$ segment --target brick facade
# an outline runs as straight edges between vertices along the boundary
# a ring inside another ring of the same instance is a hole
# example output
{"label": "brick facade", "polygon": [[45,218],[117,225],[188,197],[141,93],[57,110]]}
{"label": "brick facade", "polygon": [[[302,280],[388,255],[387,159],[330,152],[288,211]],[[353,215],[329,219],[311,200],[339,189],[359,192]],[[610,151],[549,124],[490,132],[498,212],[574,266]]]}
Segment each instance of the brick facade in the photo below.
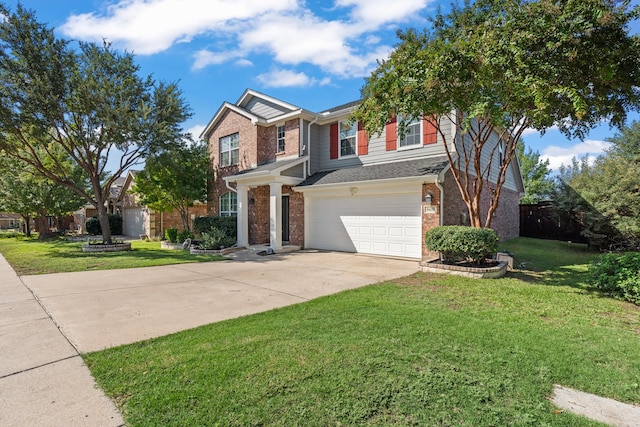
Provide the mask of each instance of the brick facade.
{"label": "brick facade", "polygon": [[289,195],[289,244],[304,247],[304,197],[302,193],[296,192],[289,186],[283,186],[283,195]]}
{"label": "brick facade", "polygon": [[254,188],[249,190],[248,195],[249,204],[248,211],[249,244],[253,245],[269,243],[270,237],[270,187],[267,185]]}
{"label": "brick facade", "polygon": [[[422,189],[421,209],[422,215],[422,233],[421,237],[422,253],[422,259],[428,259],[435,258],[439,255],[437,252],[433,252],[428,250],[424,242],[424,235],[431,229],[440,225],[440,208],[441,192],[434,182],[429,184],[423,184]],[[429,207],[425,201],[426,194],[431,194],[432,196],[431,208],[435,210],[435,212],[425,211],[429,209]]]}

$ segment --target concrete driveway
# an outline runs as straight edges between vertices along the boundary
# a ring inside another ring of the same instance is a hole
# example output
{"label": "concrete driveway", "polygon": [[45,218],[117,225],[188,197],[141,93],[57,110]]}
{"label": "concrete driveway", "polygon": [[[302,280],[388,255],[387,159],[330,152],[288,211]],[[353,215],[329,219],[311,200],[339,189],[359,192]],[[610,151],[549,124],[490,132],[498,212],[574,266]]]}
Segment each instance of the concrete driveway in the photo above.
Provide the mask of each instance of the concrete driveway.
{"label": "concrete driveway", "polygon": [[94,351],[164,335],[218,321],[264,311],[394,278],[405,276],[418,271],[418,262],[345,253],[314,251],[301,251],[290,253],[244,259],[240,254],[235,261],[188,264],[120,270],[77,272],[22,277],[22,281],[35,295],[70,342],[81,353]]}

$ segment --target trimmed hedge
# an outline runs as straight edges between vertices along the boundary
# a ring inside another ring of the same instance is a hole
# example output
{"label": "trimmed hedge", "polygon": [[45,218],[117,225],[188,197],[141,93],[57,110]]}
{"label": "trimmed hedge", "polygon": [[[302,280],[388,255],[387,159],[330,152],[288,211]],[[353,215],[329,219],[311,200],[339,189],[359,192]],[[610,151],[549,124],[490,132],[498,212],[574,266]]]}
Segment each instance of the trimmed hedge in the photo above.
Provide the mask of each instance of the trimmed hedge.
{"label": "trimmed hedge", "polygon": [[[120,215],[108,214],[109,223],[111,235],[123,235],[122,221],[122,217]],[[86,229],[88,234],[93,235],[101,235],[102,231],[98,217],[95,216],[87,220],[86,225]]]}
{"label": "trimmed hedge", "polygon": [[497,252],[499,240],[494,230],[487,228],[478,228],[466,226],[440,226],[432,229],[427,232],[425,236],[425,243],[428,249],[440,253],[444,262],[450,262],[469,261],[480,265],[486,258],[490,258],[493,254]]}
{"label": "trimmed hedge", "polygon": [[601,291],[611,296],[640,305],[640,252],[629,252],[624,254],[609,253],[602,255],[592,262],[589,267],[589,278],[587,282]]}
{"label": "trimmed hedge", "polygon": [[216,229],[223,231],[228,236],[233,237],[234,243],[237,238],[237,218],[229,216],[227,217],[200,217],[193,220],[193,229],[194,233],[201,235],[206,232],[210,232],[211,230]]}

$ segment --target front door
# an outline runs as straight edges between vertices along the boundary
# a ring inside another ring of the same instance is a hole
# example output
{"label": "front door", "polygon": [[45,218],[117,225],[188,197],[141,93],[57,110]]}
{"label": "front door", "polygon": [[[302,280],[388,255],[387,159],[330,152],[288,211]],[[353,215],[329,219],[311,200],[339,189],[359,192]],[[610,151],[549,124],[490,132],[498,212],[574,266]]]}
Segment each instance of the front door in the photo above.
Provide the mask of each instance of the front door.
{"label": "front door", "polygon": [[282,237],[283,245],[285,242],[289,242],[289,195],[283,195],[282,198]]}

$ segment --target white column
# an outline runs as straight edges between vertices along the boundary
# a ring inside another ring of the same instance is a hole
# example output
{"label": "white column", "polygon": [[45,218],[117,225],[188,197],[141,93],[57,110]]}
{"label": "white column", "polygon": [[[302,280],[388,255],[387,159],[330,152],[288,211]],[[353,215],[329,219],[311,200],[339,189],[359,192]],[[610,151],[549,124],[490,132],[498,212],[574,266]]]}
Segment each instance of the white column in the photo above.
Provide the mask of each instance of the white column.
{"label": "white column", "polygon": [[270,183],[270,248],[276,251],[282,248],[282,183]]}
{"label": "white column", "polygon": [[239,185],[237,187],[237,245],[247,247],[249,246],[248,231],[248,187]]}

